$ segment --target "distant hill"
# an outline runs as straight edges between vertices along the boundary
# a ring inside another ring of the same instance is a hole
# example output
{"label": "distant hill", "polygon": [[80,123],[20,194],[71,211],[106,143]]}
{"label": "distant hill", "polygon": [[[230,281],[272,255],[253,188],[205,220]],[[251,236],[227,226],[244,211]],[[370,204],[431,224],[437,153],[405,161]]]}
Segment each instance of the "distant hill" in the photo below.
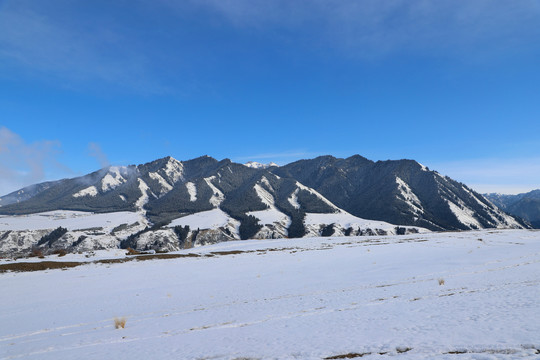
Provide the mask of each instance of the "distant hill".
{"label": "distant hill", "polygon": [[534,228],[540,228],[540,188],[529,192],[516,195],[508,195],[493,193],[483,195],[490,200],[490,201],[508,213],[522,218],[530,222]]}

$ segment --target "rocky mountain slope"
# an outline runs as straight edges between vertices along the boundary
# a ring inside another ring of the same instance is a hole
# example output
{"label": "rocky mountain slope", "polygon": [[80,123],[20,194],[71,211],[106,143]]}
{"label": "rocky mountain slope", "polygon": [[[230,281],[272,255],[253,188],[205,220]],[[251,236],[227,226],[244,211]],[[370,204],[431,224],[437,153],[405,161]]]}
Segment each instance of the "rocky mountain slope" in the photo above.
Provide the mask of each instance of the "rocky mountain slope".
{"label": "rocky mountain slope", "polygon": [[309,160],[302,160],[271,170],[280,176],[293,178],[307,186],[316,190],[339,207],[358,217],[369,219],[382,220],[397,224],[420,226],[433,230],[462,230],[497,227],[502,228],[517,228],[526,225],[503,212],[482,196],[465,185],[433,171],[412,160],[394,160],[374,162],[357,155],[344,159],[324,156]]}

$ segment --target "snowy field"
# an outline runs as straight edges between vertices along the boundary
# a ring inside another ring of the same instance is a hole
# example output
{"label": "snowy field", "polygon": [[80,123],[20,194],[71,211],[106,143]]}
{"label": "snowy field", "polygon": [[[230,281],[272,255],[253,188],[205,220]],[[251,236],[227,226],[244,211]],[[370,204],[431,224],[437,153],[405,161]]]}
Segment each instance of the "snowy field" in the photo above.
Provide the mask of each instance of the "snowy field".
{"label": "snowy field", "polygon": [[62,226],[70,230],[85,229],[97,227],[109,230],[121,224],[131,224],[137,222],[146,223],[146,221],[141,213],[131,212],[97,213],[76,211],[59,210],[33,214],[16,216],[0,215],[0,231],[52,229]]}
{"label": "snowy field", "polygon": [[[540,359],[540,347],[540,232],[521,230],[492,230],[485,231],[380,237],[309,238],[293,240],[269,240],[232,242],[182,251],[215,256],[129,262],[116,264],[89,264],[65,270],[0,274],[0,359],[320,359],[346,355],[366,359]],[[125,329],[114,329],[114,317],[125,317]]]}

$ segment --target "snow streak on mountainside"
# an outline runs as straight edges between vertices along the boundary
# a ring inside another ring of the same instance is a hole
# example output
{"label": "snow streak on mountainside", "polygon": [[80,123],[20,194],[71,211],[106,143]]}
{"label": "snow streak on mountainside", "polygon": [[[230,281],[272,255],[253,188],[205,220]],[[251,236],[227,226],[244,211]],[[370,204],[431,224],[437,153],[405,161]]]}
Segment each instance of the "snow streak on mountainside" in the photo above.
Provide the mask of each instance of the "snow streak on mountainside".
{"label": "snow streak on mountainside", "polygon": [[251,237],[255,238],[279,238],[288,236],[288,229],[292,222],[291,217],[280,211],[276,206],[276,201],[272,193],[276,193],[275,189],[272,186],[267,178],[263,176],[259,182],[254,185],[255,192],[261,201],[267,208],[266,210],[252,211],[247,213],[247,215],[251,215],[258,219],[262,227],[256,234]]}
{"label": "snow streak on mountainside", "polygon": [[396,181],[398,185],[398,189],[402,200],[411,208],[413,212],[420,214],[424,214],[424,210],[418,197],[414,193],[408,185],[408,184],[401,179],[396,175]]}
{"label": "snow streak on mountainside", "polygon": [[[333,209],[333,212],[340,212],[340,209],[323,196],[318,192],[315,190],[307,187],[298,182],[296,182],[296,186],[301,190],[303,190],[309,192],[309,193],[314,195],[321,200],[331,208]],[[291,198],[293,197],[291,194]]]}
{"label": "snow streak on mountainside", "polygon": [[222,203],[225,198],[224,194],[211,182],[217,177],[213,176],[212,177],[206,178],[204,179],[206,183],[211,189],[213,193],[209,201],[214,207],[217,207]]}
{"label": "snow streak on mountainside", "polygon": [[157,173],[150,172],[149,175],[151,178],[159,182],[162,187],[161,191],[160,192],[161,195],[165,194],[174,188],[173,187],[173,186],[168,183],[162,176]]}
{"label": "snow streak on mountainside", "polygon": [[195,202],[197,199],[197,189],[195,184],[191,182],[188,182],[185,184],[189,194],[191,203],[192,202]]}
{"label": "snow streak on mountainside", "polygon": [[298,202],[298,193],[300,189],[296,189],[291,195],[288,199],[289,203],[296,209],[300,209],[300,205]]}
{"label": "snow streak on mountainside", "polygon": [[141,179],[137,179],[138,181],[139,186],[138,187],[141,193],[141,197],[135,203],[138,210],[144,211],[144,205],[149,202],[150,197],[148,193],[150,189],[146,183]]}

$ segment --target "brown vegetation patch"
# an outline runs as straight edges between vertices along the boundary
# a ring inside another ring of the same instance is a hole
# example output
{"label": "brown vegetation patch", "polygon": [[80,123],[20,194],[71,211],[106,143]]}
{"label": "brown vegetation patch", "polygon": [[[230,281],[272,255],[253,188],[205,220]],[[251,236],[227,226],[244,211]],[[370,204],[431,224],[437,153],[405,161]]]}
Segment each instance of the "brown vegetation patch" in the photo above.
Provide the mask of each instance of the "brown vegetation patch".
{"label": "brown vegetation patch", "polygon": [[58,257],[62,257],[66,255],[67,253],[68,252],[64,249],[60,249],[53,251],[53,254],[58,255]]}
{"label": "brown vegetation patch", "polygon": [[294,250],[298,250],[298,248],[288,247],[286,248],[270,248],[265,250],[271,252],[277,251],[281,251]]}
{"label": "brown vegetation patch", "polygon": [[467,350],[456,350],[454,351],[450,351],[444,354],[451,354],[455,355],[462,354],[466,354],[467,352]]}
{"label": "brown vegetation patch", "polygon": [[30,251],[29,257],[33,257],[44,258],[44,255],[42,250],[38,248],[32,248],[31,253]]}
{"label": "brown vegetation patch", "polygon": [[80,262],[80,265],[91,264],[91,263],[104,264],[108,264],[121,263],[135,260],[138,258],[136,257],[130,257],[128,258],[123,258],[109,259],[105,259],[88,262]]}
{"label": "brown vegetation patch", "polygon": [[34,262],[27,263],[23,262],[4,264],[0,264],[0,273],[11,271],[19,272],[38,271],[53,269],[59,269],[70,268],[90,264],[107,264],[122,263],[136,260],[140,261],[158,259],[190,258],[195,257],[201,257],[201,255],[193,253],[187,254],[166,254],[144,255],[133,256],[124,258],[108,259],[97,260],[93,261],[73,262],[50,261]]}
{"label": "brown vegetation patch", "polygon": [[40,271],[52,269],[62,269],[75,267],[86,263],[74,262],[67,262],[45,261],[40,262],[18,263],[4,264],[0,265],[0,273],[10,271],[24,272],[33,271]]}
{"label": "brown vegetation patch", "polygon": [[135,257],[136,260],[141,261],[159,259],[167,259],[184,258],[188,258],[201,257],[201,255],[199,254],[193,253],[189,253],[187,254],[161,254],[147,255],[143,255]]}
{"label": "brown vegetation patch", "polygon": [[[263,250],[252,250],[246,251],[236,250],[211,252],[207,254],[190,253],[184,254],[171,254],[167,253],[153,254],[141,254],[137,251],[132,249],[128,249],[127,257],[123,258],[105,259],[92,261],[72,262],[48,261],[25,263],[24,262],[5,264],[0,264],[0,273],[11,271],[21,272],[34,271],[39,271],[51,269],[68,268],[90,264],[109,264],[120,263],[137,260],[138,261],[142,261],[160,259],[193,258],[219,256],[234,255],[246,253],[260,252]],[[282,251],[287,249],[269,249],[263,251]],[[58,256],[63,256],[60,252]]]}
{"label": "brown vegetation patch", "polygon": [[325,360],[338,359],[347,359],[363,357],[364,356],[372,354],[368,352],[369,353],[352,353],[337,355],[329,357],[324,358]]}
{"label": "brown vegetation patch", "polygon": [[250,252],[252,251],[244,251],[236,250],[232,250],[230,251],[218,251],[212,252],[209,254],[218,255],[233,255],[245,253]]}
{"label": "brown vegetation patch", "polygon": [[140,252],[130,247],[129,247],[126,249],[127,251],[126,255],[139,255],[140,253]]}

